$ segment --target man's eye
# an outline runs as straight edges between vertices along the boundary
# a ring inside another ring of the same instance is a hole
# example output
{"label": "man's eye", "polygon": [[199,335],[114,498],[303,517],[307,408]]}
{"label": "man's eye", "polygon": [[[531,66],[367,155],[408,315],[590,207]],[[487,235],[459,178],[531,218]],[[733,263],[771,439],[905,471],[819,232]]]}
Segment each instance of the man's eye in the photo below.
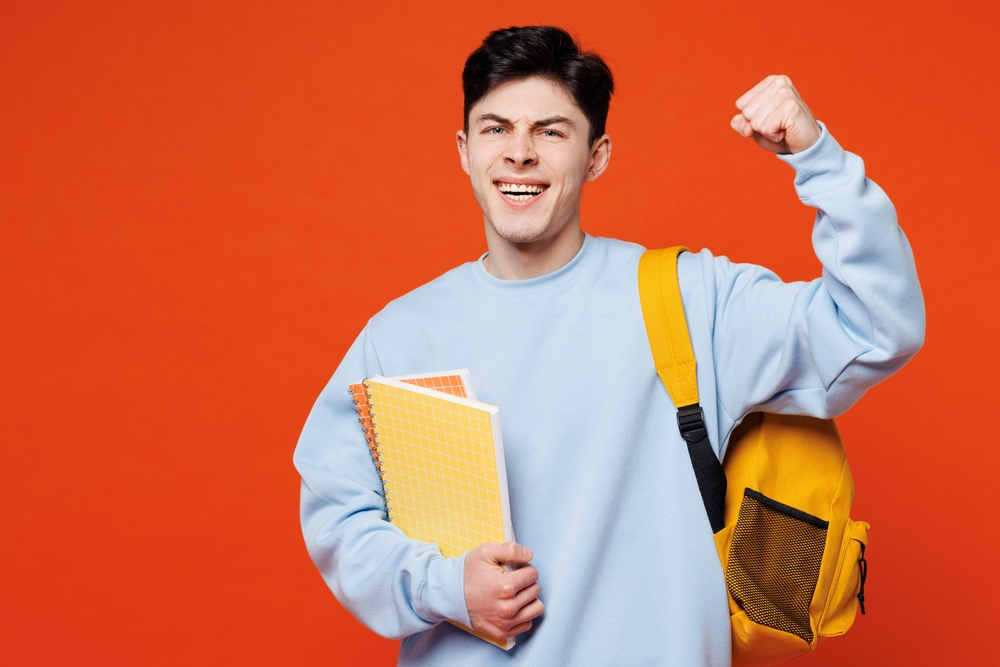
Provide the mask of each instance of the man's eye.
{"label": "man's eye", "polygon": [[544,130],[542,133],[543,136],[548,137],[559,137],[562,135],[558,132],[553,130]]}
{"label": "man's eye", "polygon": [[503,128],[499,127],[492,127],[488,129],[487,128],[487,133],[494,134],[500,134],[504,132]]}

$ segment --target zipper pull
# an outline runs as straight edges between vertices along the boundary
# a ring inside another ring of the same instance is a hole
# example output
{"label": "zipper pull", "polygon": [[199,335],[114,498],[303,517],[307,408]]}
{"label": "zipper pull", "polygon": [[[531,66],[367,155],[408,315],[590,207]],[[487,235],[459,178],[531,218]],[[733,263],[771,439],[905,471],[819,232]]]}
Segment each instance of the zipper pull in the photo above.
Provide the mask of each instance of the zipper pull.
{"label": "zipper pull", "polygon": [[860,606],[861,614],[865,615],[866,611],[865,606],[864,587],[867,575],[867,562],[864,556],[865,550],[865,545],[861,543],[861,555],[858,562],[860,570],[860,589],[857,596]]}

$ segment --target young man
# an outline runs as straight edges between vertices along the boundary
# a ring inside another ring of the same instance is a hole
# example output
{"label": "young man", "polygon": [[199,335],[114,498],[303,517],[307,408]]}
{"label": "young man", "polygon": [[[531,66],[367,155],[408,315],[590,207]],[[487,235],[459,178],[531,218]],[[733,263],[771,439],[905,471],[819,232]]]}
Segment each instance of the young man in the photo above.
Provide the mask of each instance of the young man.
{"label": "young man", "polygon": [[[461,161],[483,213],[489,253],[388,304],[364,329],[319,398],[301,435],[294,462],[302,476],[302,524],[310,554],[340,602],[370,628],[387,637],[403,637],[400,665],[728,665],[730,660],[728,599],[710,528],[671,402],[655,372],[636,289],[640,246],[582,233],[579,204],[584,183],[599,178],[609,164],[612,145],[604,126],[613,85],[610,71],[597,55],[581,53],[566,32],[546,26],[495,31],[468,59],[463,75],[466,125],[456,136]],[[885,193],[865,177],[861,159],[843,151],[812,115],[786,77],[768,77],[738,100],[732,127],[794,167],[799,198],[818,209],[813,245],[824,267],[822,279],[786,285],[765,268],[731,263],[706,251],[680,255],[678,267],[708,430],[719,455],[731,431],[748,412],[761,410],[829,417],[843,412],[871,386],[899,369],[923,342],[923,304],[910,250]],[[435,545],[410,540],[385,520],[381,489],[346,387],[373,374],[390,376],[469,367],[482,400],[501,406],[512,518],[520,544],[484,544],[457,559],[443,559]],[[499,637],[518,635],[518,645],[507,653],[445,622],[449,618]],[[521,566],[507,573],[504,561]]]}

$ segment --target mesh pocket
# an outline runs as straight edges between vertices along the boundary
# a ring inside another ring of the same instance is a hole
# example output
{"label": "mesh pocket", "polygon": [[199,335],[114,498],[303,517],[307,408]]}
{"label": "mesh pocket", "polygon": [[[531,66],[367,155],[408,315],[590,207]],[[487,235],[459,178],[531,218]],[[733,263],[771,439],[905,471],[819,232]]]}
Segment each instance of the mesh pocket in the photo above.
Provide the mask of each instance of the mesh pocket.
{"label": "mesh pocket", "polygon": [[828,522],[768,498],[748,488],[744,494],[732,542],[726,575],[727,584],[731,596],[753,622],[798,636],[810,644],[814,639],[809,617],[809,607],[817,582],[825,545]]}

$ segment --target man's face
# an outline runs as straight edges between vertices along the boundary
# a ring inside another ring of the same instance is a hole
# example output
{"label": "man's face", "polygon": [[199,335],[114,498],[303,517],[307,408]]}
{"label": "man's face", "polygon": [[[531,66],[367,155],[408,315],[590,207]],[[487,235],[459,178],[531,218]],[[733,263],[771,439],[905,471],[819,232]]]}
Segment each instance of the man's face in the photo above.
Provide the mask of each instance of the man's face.
{"label": "man's face", "polygon": [[551,241],[562,233],[579,233],[579,209],[583,182],[597,177],[604,170],[610,150],[610,138],[604,135],[592,147],[588,141],[589,121],[563,86],[546,79],[534,77],[505,83],[493,89],[470,110],[468,135],[457,133],[462,168],[469,174],[475,197],[483,211],[489,240],[518,244]]}

